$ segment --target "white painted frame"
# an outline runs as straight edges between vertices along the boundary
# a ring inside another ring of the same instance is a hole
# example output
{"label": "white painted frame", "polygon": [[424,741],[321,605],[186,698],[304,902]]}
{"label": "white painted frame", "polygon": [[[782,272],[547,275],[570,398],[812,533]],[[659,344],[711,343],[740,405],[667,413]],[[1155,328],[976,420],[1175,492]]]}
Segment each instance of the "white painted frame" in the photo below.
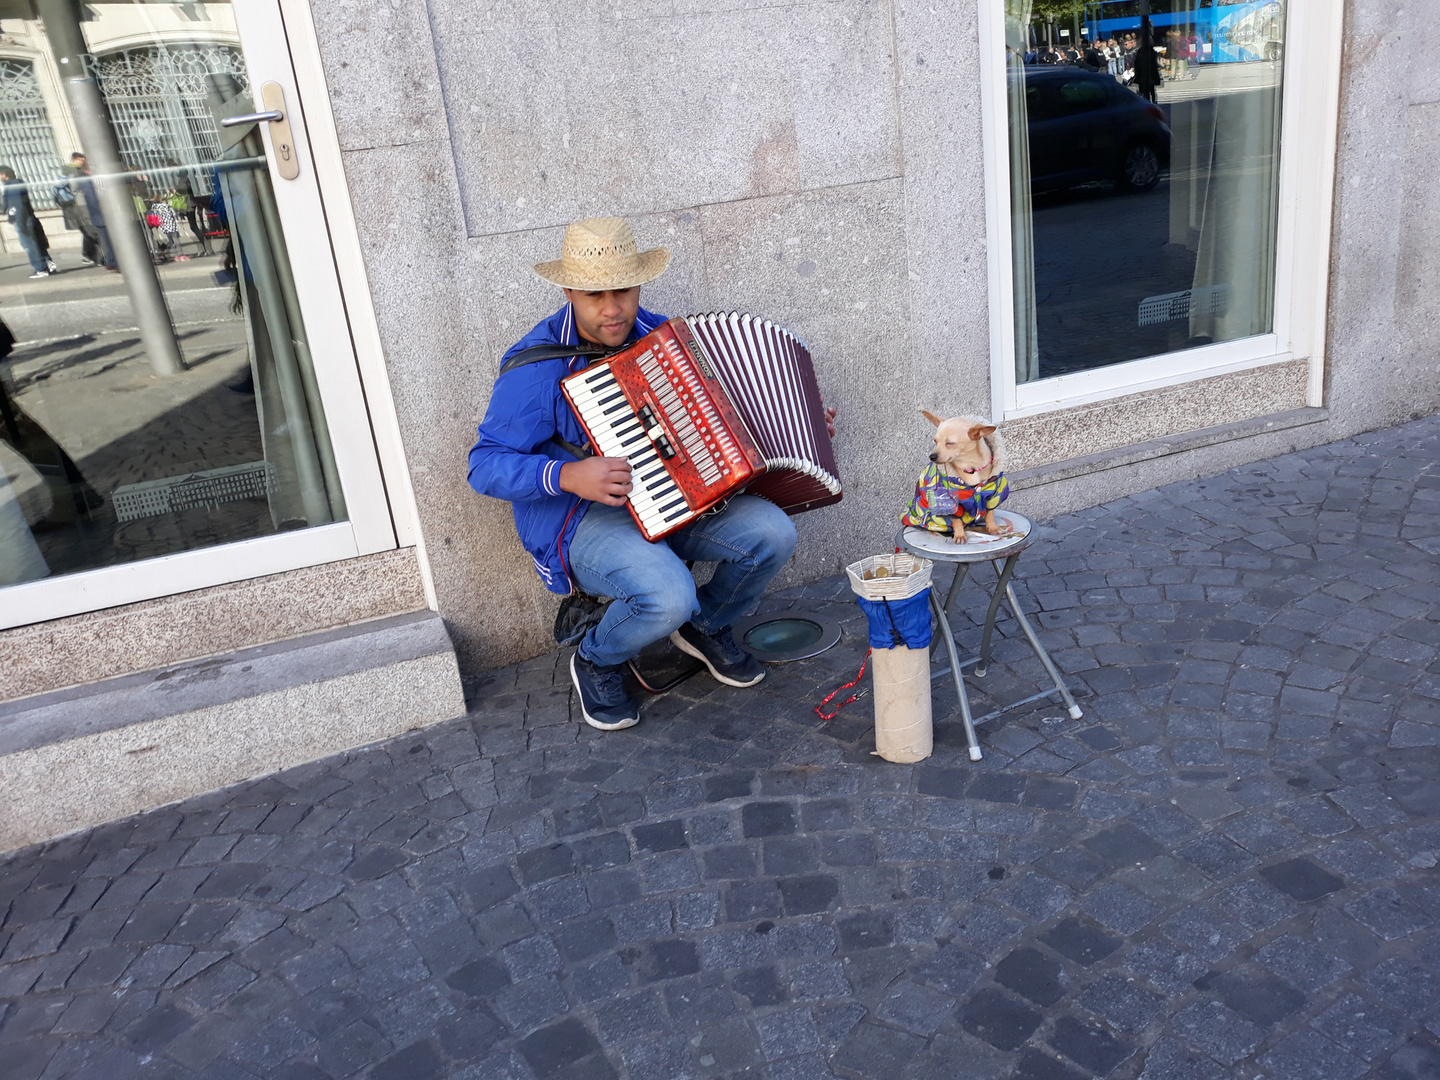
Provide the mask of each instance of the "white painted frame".
{"label": "white painted frame", "polygon": [[1005,39],[1003,0],[977,0],[982,82],[982,124],[986,187],[992,416],[998,419],[1021,418],[1217,375],[1299,359],[1308,361],[1307,406],[1323,406],[1327,300],[1340,84],[1344,0],[1291,0],[1288,4],[1283,83],[1274,332],[1220,344],[1154,356],[1092,370],[1020,384],[1016,381]]}
{"label": "white painted frame", "polygon": [[289,49],[302,102],[313,122],[308,138],[329,226],[328,233],[349,318],[348,323],[364,392],[369,406],[369,418],[385,486],[388,493],[395,539],[400,547],[416,546],[427,601],[432,610],[439,610],[432,575],[419,522],[419,514],[389,377],[353,208],[344,171],[343,157],[325,76],[310,0],[278,0],[289,41]]}
{"label": "white painted frame", "polygon": [[[418,542],[416,514],[365,277],[308,4],[283,1],[236,0],[233,9],[253,85],[274,80],[282,86],[301,172],[296,181],[283,180],[275,170],[268,125],[260,125],[307,330],[349,520],[0,588],[0,629],[45,621],[382,551]],[[436,606],[427,568],[427,599]]]}

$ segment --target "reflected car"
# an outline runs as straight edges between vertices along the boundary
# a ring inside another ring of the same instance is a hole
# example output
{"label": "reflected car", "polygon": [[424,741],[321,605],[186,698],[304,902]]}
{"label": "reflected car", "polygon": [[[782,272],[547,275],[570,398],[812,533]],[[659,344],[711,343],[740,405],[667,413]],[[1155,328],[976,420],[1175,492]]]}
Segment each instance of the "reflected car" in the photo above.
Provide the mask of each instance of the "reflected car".
{"label": "reflected car", "polygon": [[1124,191],[1146,191],[1155,187],[1170,161],[1171,135],[1163,110],[1125,87],[1108,74],[1077,67],[1025,67],[1025,79],[1032,192],[1041,192],[1067,188],[1096,181],[1113,181]]}

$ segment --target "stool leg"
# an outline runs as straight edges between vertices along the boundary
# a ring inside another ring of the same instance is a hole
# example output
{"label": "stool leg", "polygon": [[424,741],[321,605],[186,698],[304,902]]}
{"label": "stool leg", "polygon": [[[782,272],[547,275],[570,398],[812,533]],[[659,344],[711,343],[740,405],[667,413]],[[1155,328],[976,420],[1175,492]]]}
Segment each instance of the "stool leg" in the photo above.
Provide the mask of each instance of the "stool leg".
{"label": "stool leg", "polygon": [[968,744],[970,761],[978,761],[982,759],[982,754],[975,731],[967,693],[964,685],[959,656],[946,612],[932,589],[931,594],[931,604],[936,610],[939,626],[947,648],[959,700],[962,719]]}
{"label": "stool leg", "polygon": [[[940,611],[938,618],[947,619],[954,598],[967,576],[970,564],[961,563],[956,565],[955,573]],[[940,638],[933,638],[932,643],[931,654],[932,660],[941,642]],[[932,589],[932,602],[935,594]]]}
{"label": "stool leg", "polygon": [[997,582],[992,595],[984,624],[978,664],[974,673],[978,676],[985,676],[990,658],[990,646],[996,618],[1001,601],[1008,586],[1013,569],[1019,557],[1018,553],[1009,557],[1005,561],[1003,569],[997,570]]}
{"label": "stool leg", "polygon": [[1069,715],[1072,719],[1080,719],[1083,713],[1068,690],[1060,674],[1030,625],[1019,604],[1011,585],[1007,584],[1005,591],[1010,607],[1035,653],[1042,663],[1068,707]]}

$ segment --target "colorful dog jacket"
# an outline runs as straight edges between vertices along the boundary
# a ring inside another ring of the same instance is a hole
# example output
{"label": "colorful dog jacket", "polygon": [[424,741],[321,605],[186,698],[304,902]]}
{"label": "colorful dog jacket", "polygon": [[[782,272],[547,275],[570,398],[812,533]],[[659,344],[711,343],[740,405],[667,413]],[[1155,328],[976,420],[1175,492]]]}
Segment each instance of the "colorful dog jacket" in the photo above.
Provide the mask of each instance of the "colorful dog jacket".
{"label": "colorful dog jacket", "polygon": [[932,463],[917,482],[914,498],[901,519],[902,524],[921,528],[938,534],[954,535],[949,518],[959,516],[964,527],[981,521],[986,513],[999,507],[1008,496],[1008,485],[1003,473],[996,474],[980,486],[969,486],[959,479],[946,474],[938,465]]}

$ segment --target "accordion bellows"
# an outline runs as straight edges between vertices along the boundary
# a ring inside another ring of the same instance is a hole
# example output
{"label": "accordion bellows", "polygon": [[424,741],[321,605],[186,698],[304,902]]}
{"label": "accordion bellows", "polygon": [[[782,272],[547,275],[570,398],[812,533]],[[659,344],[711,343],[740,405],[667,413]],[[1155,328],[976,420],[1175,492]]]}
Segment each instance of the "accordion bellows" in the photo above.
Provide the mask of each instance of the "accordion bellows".
{"label": "accordion bellows", "polygon": [[643,535],[653,541],[679,529],[727,497],[741,490],[762,496],[792,514],[839,501],[842,493],[810,353],[800,338],[767,320],[733,312],[671,319],[623,351],[560,381],[562,389],[598,453],[630,460],[634,485],[628,505]]}
{"label": "accordion bellows", "polygon": [[773,323],[743,313],[695,315],[686,319],[695,335],[706,346],[719,378],[740,415],[746,420],[766,463],[766,473],[746,487],[748,492],[768,498],[784,509],[809,509],[839,500],[842,491],[809,350],[799,338]]}

